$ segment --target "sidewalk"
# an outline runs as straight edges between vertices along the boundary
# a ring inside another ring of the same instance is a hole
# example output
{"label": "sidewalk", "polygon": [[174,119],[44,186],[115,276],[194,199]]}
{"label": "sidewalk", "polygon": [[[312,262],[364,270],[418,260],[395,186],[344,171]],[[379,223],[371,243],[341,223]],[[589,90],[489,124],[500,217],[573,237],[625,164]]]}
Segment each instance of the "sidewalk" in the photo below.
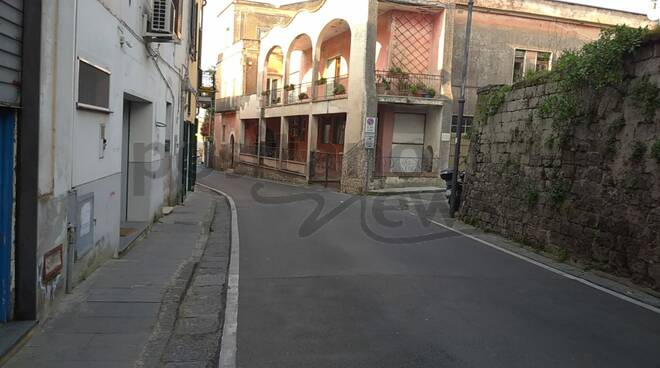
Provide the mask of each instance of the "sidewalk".
{"label": "sidewalk", "polygon": [[216,365],[222,324],[225,286],[229,247],[229,207],[224,198],[211,194],[198,192],[190,194],[184,205],[176,207],[172,214],[163,218],[152,227],[151,231],[120,259],[108,261],[70,294],[62,299],[52,317],[40,325],[25,346],[7,363],[7,367],[143,367],[179,366],[202,367]]}

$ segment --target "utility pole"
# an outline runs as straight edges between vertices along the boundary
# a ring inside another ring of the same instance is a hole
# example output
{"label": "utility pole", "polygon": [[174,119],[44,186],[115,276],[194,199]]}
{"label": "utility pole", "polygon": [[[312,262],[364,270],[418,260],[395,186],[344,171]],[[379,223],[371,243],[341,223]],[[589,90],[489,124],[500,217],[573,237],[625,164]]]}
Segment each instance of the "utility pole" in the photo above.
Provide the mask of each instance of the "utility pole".
{"label": "utility pole", "polygon": [[459,171],[459,166],[464,113],[467,75],[468,71],[469,53],[469,46],[471,33],[472,15],[474,3],[474,0],[469,0],[467,5],[468,9],[466,29],[464,49],[464,59],[462,71],[462,77],[460,97],[458,101],[459,107],[456,130],[456,142],[453,169],[450,213],[449,214],[451,218],[455,218],[455,213],[458,209],[457,203],[459,199],[457,196],[457,190]]}

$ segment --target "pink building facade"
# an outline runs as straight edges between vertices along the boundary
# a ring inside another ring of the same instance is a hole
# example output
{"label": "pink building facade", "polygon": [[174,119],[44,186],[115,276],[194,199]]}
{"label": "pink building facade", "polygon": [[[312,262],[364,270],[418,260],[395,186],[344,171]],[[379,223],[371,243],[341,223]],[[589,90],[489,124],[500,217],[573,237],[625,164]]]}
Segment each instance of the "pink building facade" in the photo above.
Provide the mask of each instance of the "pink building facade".
{"label": "pink building facade", "polygon": [[[286,25],[275,27],[260,40],[256,95],[247,97],[236,115],[238,149],[231,165],[234,170],[253,175],[298,182],[334,182],[342,191],[356,193],[390,187],[421,186],[443,186],[438,173],[449,165],[456,133],[452,131],[456,110],[454,102],[460,82],[459,68],[464,34],[465,5],[463,1],[401,0],[352,0],[348,10],[346,0],[325,0],[314,9],[302,10]],[[575,47],[596,38],[601,28],[618,23],[643,24],[643,16],[545,0],[529,0],[516,9],[493,0],[480,0],[475,7],[475,33],[471,44],[474,49],[470,59],[467,113],[469,119],[474,113],[476,88],[487,84],[512,83],[520,66],[518,55],[525,54],[522,72],[549,67],[563,49]],[[364,129],[368,118],[377,118],[377,128],[374,134]],[[526,32],[515,31],[520,25],[535,25]]]}

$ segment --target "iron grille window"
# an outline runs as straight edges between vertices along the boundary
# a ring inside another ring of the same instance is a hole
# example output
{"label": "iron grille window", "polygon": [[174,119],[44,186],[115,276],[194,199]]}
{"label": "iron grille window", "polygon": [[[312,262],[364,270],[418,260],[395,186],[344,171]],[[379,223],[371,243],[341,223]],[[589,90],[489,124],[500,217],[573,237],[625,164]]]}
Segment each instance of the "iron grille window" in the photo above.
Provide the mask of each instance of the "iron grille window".
{"label": "iron grille window", "polygon": [[79,107],[88,107],[109,110],[109,105],[110,73],[83,60],[79,60],[78,101]]}
{"label": "iron grille window", "polygon": [[[469,116],[464,116],[463,121],[463,133],[466,134],[470,133],[471,129],[472,129],[473,117]],[[451,129],[451,133],[456,133],[457,131],[457,125],[458,117],[455,115],[452,116]]]}

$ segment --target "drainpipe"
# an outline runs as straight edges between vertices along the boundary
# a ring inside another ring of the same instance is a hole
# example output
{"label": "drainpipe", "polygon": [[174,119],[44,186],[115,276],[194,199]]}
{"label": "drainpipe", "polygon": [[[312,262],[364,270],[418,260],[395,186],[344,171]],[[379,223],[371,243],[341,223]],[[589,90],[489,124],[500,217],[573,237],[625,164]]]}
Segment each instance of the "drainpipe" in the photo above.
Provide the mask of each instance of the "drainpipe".
{"label": "drainpipe", "polygon": [[473,0],[468,0],[468,12],[466,28],[466,32],[464,50],[464,59],[462,71],[461,93],[458,101],[459,107],[457,122],[457,133],[453,171],[452,182],[451,201],[451,205],[449,214],[451,218],[455,218],[455,214],[458,209],[457,202],[457,184],[459,173],[459,164],[460,158],[461,142],[463,127],[464,112],[466,97],[466,84],[468,71],[469,53],[469,45],[471,33],[472,14],[473,10],[474,2]]}

